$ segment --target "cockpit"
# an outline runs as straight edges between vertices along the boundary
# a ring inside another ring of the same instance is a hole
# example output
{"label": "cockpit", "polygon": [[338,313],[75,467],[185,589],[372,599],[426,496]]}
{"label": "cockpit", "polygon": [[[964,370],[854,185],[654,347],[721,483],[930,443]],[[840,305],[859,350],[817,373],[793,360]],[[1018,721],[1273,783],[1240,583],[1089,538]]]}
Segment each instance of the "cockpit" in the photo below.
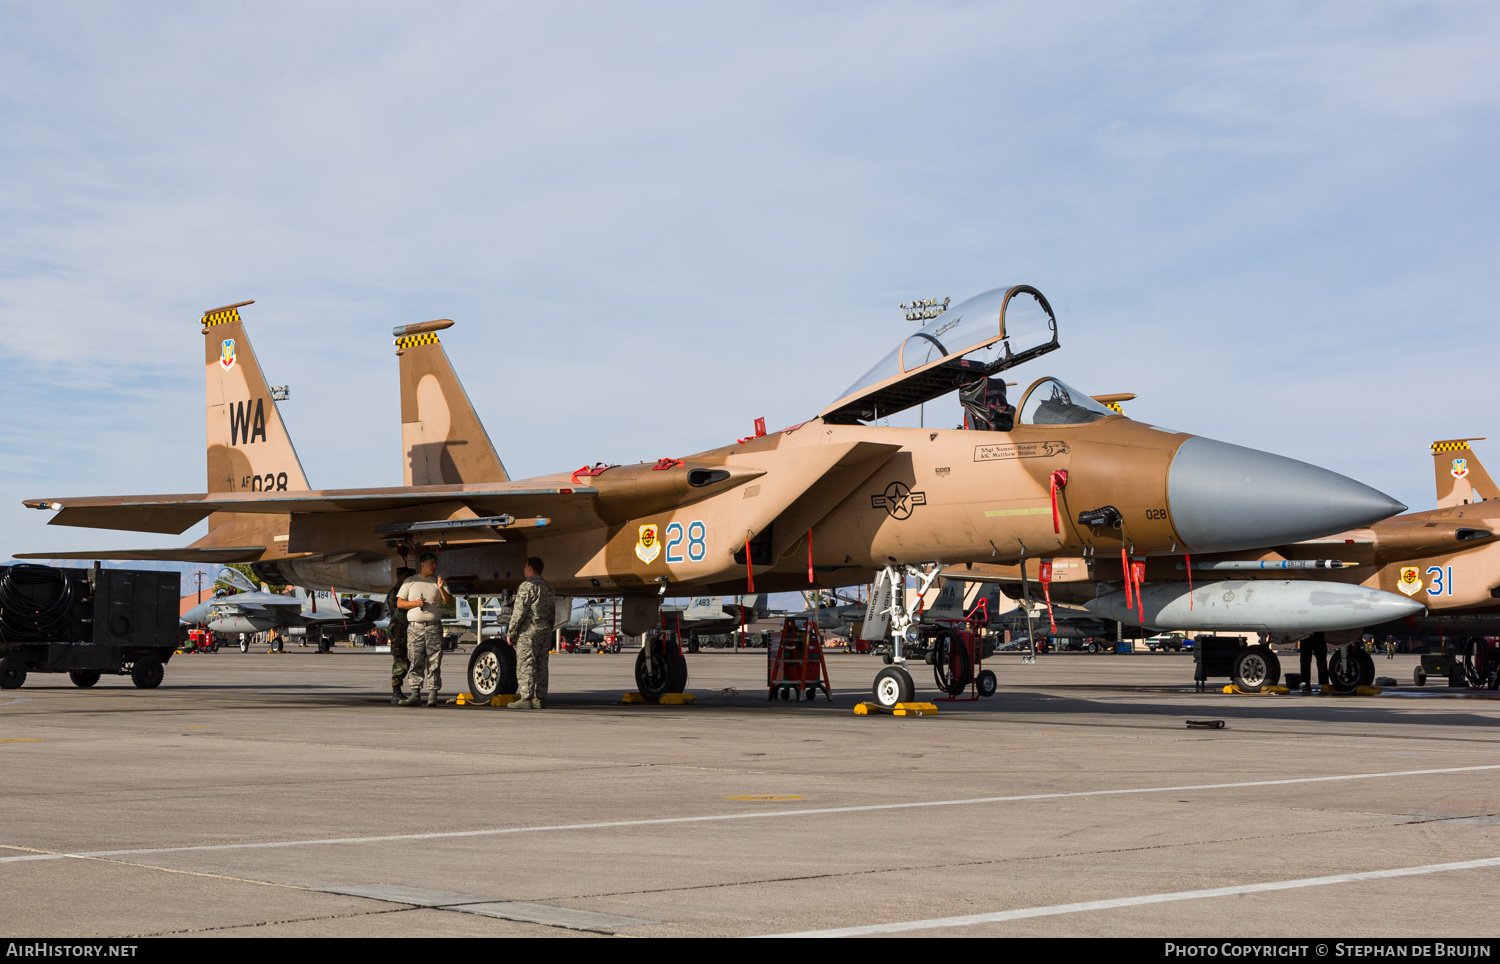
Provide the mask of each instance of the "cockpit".
{"label": "cockpit", "polygon": [[964,413],[964,427],[987,431],[1010,431],[1015,424],[1056,425],[1083,424],[1115,414],[1095,400],[1055,379],[1043,379],[1029,389],[1018,411],[1007,399],[1007,383],[999,373],[1059,348],[1057,324],[1051,307],[1040,291],[1025,284],[990,290],[947,309],[912,332],[819,414],[827,422],[849,424],[878,420],[956,392]]}
{"label": "cockpit", "polygon": [[1048,377],[1038,381],[1029,389],[1020,407],[1020,423],[1028,425],[1070,425],[1085,424],[1117,414],[1089,396],[1055,378]]}

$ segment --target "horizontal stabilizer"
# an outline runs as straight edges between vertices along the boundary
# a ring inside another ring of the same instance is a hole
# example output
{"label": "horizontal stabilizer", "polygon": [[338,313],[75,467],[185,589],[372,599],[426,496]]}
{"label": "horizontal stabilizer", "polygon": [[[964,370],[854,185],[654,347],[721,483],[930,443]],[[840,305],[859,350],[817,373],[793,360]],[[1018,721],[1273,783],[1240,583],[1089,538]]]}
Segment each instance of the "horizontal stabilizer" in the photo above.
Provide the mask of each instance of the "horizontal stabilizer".
{"label": "horizontal stabilizer", "polygon": [[299,492],[268,492],[202,493],[25,500],[27,507],[56,511],[49,524],[178,534],[215,512],[274,514],[343,512],[410,508],[423,505],[458,501],[484,510],[483,515],[507,514],[522,518],[557,518],[571,502],[587,503],[599,490],[588,486],[538,486],[533,483],[503,483],[494,485],[377,488]]}
{"label": "horizontal stabilizer", "polygon": [[16,553],[12,557],[18,559],[30,559],[140,561],[175,561],[195,563],[224,563],[259,561],[266,548],[262,546],[247,547],[176,548],[125,550],[106,550],[87,552]]}

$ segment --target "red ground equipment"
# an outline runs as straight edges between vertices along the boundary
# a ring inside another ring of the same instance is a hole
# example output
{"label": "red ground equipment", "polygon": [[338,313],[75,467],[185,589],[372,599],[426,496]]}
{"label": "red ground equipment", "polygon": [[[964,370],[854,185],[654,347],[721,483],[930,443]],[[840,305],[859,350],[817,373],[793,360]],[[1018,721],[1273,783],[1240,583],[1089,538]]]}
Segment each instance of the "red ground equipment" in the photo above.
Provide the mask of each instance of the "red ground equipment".
{"label": "red ground equipment", "polygon": [[768,649],[768,700],[776,699],[779,692],[781,699],[813,700],[819,687],[823,690],[826,699],[833,699],[823,652],[822,633],[811,616],[786,616],[780,636],[773,636]]}
{"label": "red ground equipment", "polygon": [[[976,631],[988,621],[987,602],[982,597],[972,611],[962,620],[934,620],[942,627],[933,639],[931,653],[937,687],[947,695],[938,699],[949,700],[966,699],[973,700],[994,695],[998,687],[997,678],[993,672],[982,667],[986,647],[984,638]],[[966,688],[970,691],[968,697],[962,696]]]}

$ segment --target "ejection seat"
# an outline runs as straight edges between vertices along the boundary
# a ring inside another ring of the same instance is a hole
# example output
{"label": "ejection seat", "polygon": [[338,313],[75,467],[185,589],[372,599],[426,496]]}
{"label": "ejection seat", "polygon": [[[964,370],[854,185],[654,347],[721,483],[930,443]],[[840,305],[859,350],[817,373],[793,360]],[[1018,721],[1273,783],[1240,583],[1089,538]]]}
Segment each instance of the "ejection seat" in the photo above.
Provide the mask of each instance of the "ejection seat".
{"label": "ejection seat", "polygon": [[959,399],[966,413],[965,423],[967,428],[980,431],[1010,432],[1014,428],[1016,409],[1007,402],[1005,378],[990,378],[982,377],[959,387]]}

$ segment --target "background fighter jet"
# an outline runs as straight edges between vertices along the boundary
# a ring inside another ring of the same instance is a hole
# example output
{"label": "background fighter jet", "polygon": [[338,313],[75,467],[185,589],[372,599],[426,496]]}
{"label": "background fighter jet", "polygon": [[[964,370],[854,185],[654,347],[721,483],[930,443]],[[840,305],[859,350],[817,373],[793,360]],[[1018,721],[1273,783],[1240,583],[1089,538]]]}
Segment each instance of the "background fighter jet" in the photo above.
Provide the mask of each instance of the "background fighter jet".
{"label": "background fighter jet", "polygon": [[[878,570],[895,576],[918,564],[1016,561],[1061,555],[1149,557],[1264,548],[1369,524],[1402,509],[1393,499],[1344,477],[1294,460],[1132,421],[1055,378],[1039,378],[1008,413],[999,373],[1059,348],[1057,323],[1047,300],[1034,288],[1018,284],[972,297],[913,333],[814,418],[774,433],[763,431],[706,452],[633,465],[588,467],[527,480],[460,481],[386,488],[309,491],[275,488],[246,486],[197,494],[33,499],[25,504],[54,512],[52,524],[180,532],[205,517],[287,519],[286,543],[278,550],[270,521],[253,530],[271,537],[254,544],[239,529],[216,525],[201,546],[255,544],[259,561],[295,584],[383,592],[400,553],[431,545],[445,549],[439,569],[451,582],[481,594],[516,588],[527,556],[541,556],[560,595],[621,594],[623,632],[636,636],[657,624],[659,601],[669,590],[725,594],[866,584]],[[973,384],[982,378],[1001,383],[984,400],[984,431],[895,428],[873,422]],[[637,683],[648,697],[686,684],[682,657],[647,647],[637,661]],[[454,425],[429,431],[423,408],[421,443],[448,457],[460,479],[467,470],[452,454]],[[232,421],[232,440],[251,448],[270,439],[250,415]],[[436,335],[429,328],[396,330],[398,352],[417,347],[410,339]],[[895,689],[880,696],[910,694],[897,638]],[[206,315],[206,334],[219,325]]]}
{"label": "background fighter jet", "polygon": [[214,633],[249,634],[277,629],[284,634],[306,635],[316,643],[321,653],[332,647],[324,638],[367,631],[387,616],[383,601],[364,599],[341,600],[335,591],[307,591],[297,586],[292,594],[273,593],[263,588],[259,590],[239,573],[227,568],[220,571],[214,596],[188,610],[182,617],[184,624],[204,626]]}

